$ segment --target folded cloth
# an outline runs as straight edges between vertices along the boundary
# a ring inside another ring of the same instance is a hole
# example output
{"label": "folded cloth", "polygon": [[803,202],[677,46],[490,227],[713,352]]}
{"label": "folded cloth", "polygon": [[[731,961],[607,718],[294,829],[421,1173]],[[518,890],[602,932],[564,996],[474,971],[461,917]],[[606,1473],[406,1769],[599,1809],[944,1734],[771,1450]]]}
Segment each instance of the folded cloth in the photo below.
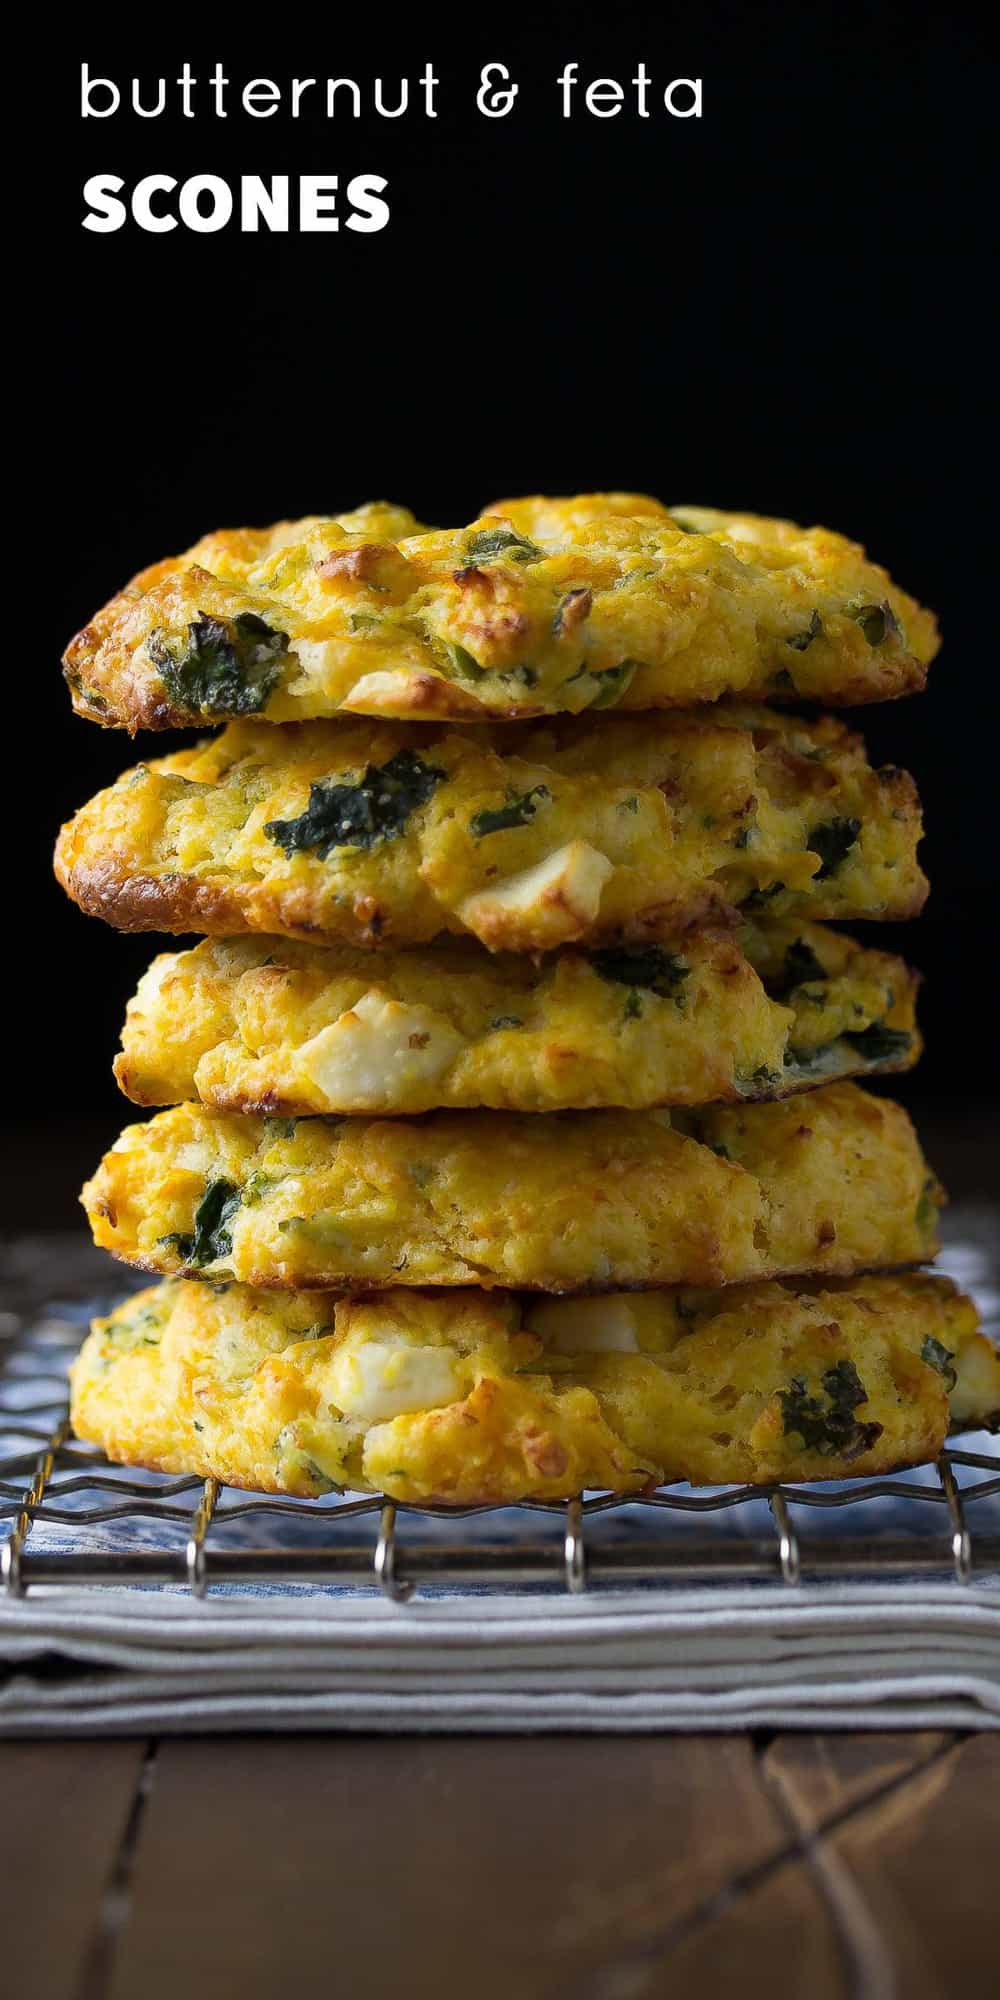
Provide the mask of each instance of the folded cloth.
{"label": "folded cloth", "polygon": [[593,1598],[427,1597],[400,1608],[382,1599],[313,1592],[243,1593],[197,1602],[177,1591],[35,1591],[0,1613],[0,1647],[10,1670],[0,1694],[0,1734],[107,1735],[259,1729],[470,1732],[727,1730],[760,1727],[1000,1727],[1000,1582],[999,1578],[968,1588],[946,1584],[707,1587],[602,1592]]}

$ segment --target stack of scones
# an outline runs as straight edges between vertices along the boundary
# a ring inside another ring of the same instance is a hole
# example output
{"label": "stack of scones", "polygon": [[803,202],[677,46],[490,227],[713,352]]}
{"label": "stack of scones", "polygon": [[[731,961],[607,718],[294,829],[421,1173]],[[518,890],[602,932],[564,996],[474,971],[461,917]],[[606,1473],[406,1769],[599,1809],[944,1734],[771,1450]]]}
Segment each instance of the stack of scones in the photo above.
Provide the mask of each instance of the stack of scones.
{"label": "stack of scones", "polygon": [[913,971],[827,921],[909,918],[923,907],[918,798],[904,771],[871,768],[861,739],[823,709],[893,698],[921,689],[937,644],[935,621],[843,536],[780,521],[606,494],[502,501],[463,530],[430,530],[391,505],[216,535],[140,574],[69,646],[66,668],[76,710],[103,725],[135,730],[222,725],[189,748],[128,771],[61,831],[56,873],[72,899],[121,929],[196,934],[202,941],[155,958],[130,1005],[115,1073],[126,1096],[158,1114],[126,1128],[83,1192],[96,1243],[159,1280],[94,1325],[73,1371],[73,1425],[114,1459],[303,1497],[351,1487],[409,1502],[501,1502],[687,1481],[764,1483],[883,1472],[934,1457],[950,1429],[989,1423],[1000,1405],[1000,1363],[968,1297],[919,1267],[935,1256],[941,1192],[904,1111],[857,1080],[911,1067],[919,1053]]}

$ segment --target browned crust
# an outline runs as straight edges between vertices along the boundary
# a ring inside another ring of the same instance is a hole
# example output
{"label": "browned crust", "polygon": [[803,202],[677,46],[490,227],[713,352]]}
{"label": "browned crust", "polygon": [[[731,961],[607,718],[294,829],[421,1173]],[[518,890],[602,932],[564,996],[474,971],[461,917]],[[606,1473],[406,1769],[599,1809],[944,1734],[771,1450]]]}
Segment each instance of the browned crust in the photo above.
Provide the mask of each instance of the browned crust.
{"label": "browned crust", "polygon": [[[834,1082],[904,1073],[916,1066],[922,1052],[922,1037],[914,1030],[910,1049],[897,1058],[874,1063],[863,1063],[813,1077],[801,1072],[792,1081],[774,1088],[740,1089],[721,1090],[710,1102],[747,1104],[778,1101],[794,1095],[805,1095]],[[236,1090],[215,1089],[201,1101],[209,1111],[230,1115],[255,1116],[308,1117],[317,1115],[314,1105],[272,1089],[252,1098]],[[123,1095],[140,1108],[157,1108],[163,1101],[157,1096],[145,1095],[135,1084],[125,1054],[119,1053],[113,1061],[113,1075]],[[568,1104],[560,1101],[559,1110],[630,1109],[629,1104],[618,1104],[603,1096]],[[678,1102],[676,1096],[643,1101],[646,1109],[668,1108]]]}
{"label": "browned crust", "polygon": [[[70,690],[74,713],[107,729],[123,729],[131,738],[140,733],[204,727],[208,718],[199,710],[172,703],[161,683],[149,675],[129,675],[127,707],[116,705],[110,690],[101,707],[91,698],[72,663],[73,648],[85,642],[90,628],[84,628],[67,651],[63,672]],[[422,675],[403,700],[393,704],[392,715],[430,721],[522,721],[563,713],[558,708],[540,703],[492,703],[478,698],[440,676]],[[928,667],[907,655],[908,676],[876,691],[863,679],[847,683],[836,693],[827,691],[811,705],[837,711],[903,699],[926,689]],[[641,701],[626,694],[615,705],[616,714],[689,709],[692,703],[690,694],[674,698],[667,690],[643,694]],[[741,691],[741,699],[764,699],[774,708],[809,709],[811,699],[797,689],[777,690],[764,680],[759,687]],[[101,695],[98,651],[92,681],[95,694]],[[369,710],[355,710],[348,701],[337,713],[364,714]]]}
{"label": "browned crust", "polygon": [[[217,591],[220,580],[198,562],[173,557],[146,569],[104,606],[70,641],[62,660],[75,712],[105,728],[123,728],[129,733],[205,726],[206,716],[201,711],[172,702],[152,662],[136,655],[161,605],[166,623],[176,611],[192,608],[201,585]],[[809,704],[840,709],[903,698],[925,688],[929,665],[910,652],[898,652],[889,660],[867,662],[867,672],[842,670],[849,676],[814,696],[795,687],[776,687],[768,670],[738,692],[742,700],[765,700],[777,706]],[[443,673],[424,676],[392,713],[429,720],[516,720],[561,713],[557,690],[550,701],[513,703],[481,698]],[[620,713],[692,707],[692,694],[673,695],[668,686],[646,687],[652,670],[640,663],[636,686],[614,705]],[[331,555],[329,562],[357,565],[374,551],[384,553],[396,546],[387,542]],[[473,568],[466,573],[495,592],[499,579]],[[323,713],[355,713],[348,704]],[[506,619],[516,621],[519,615],[507,606]]]}
{"label": "browned crust", "polygon": [[75,680],[68,666],[64,666],[63,672],[70,689],[73,709],[77,715],[107,729],[124,729],[131,738],[141,731],[156,732],[204,725],[206,718],[196,711],[173,706],[165,694],[157,694],[155,684],[134,678],[128,713],[114,711],[108,706],[98,706],[88,695],[87,689]]}
{"label": "browned crust", "polygon": [[93,865],[67,862],[62,834],[55,849],[54,872],[62,888],[81,909],[121,931],[215,935],[276,930],[309,943],[328,934],[360,947],[373,948],[388,941],[392,935],[389,914],[367,897],[358,899],[354,923],[350,924],[346,907],[340,905],[337,933],[331,933],[313,921],[295,917],[295,904],[309,898],[290,894],[278,900],[270,894],[261,921],[254,921],[253,908],[256,899],[180,874],[160,877],[119,875],[110,862]]}
{"label": "browned crust", "polygon": [[[702,1272],[682,1281],[646,1277],[634,1280],[616,1278],[613,1284],[544,1285],[519,1278],[515,1281],[476,1266],[471,1277],[452,1283],[421,1278],[411,1288],[396,1271],[380,1282],[370,1276],[332,1281],[328,1276],[295,1274],[288,1278],[251,1272],[234,1281],[249,1289],[263,1291],[326,1292],[354,1300],[392,1290],[440,1290],[448,1293],[472,1288],[558,1297],[570,1296],[591,1297],[613,1294],[710,1288],[715,1291],[781,1280],[802,1281],[808,1276],[798,1267],[777,1267],[761,1273],[730,1277],[720,1276],[716,1266],[706,1266]],[[181,1266],[167,1267],[104,1245],[116,1261],[153,1277],[219,1283],[219,1275],[209,1278],[199,1271]],[[893,1275],[919,1271],[921,1267],[911,1262],[859,1267],[849,1259],[826,1265],[818,1275],[824,1280],[857,1277],[868,1274]]]}
{"label": "browned crust", "polygon": [[[61,887],[82,910],[123,932],[222,935],[238,932],[277,932],[309,943],[327,936],[365,948],[377,948],[394,941],[393,914],[370,897],[358,897],[353,910],[339,904],[335,930],[301,914],[301,906],[313,904],[309,891],[279,896],[273,891],[246,894],[179,874],[159,877],[121,874],[110,860],[94,865],[68,859],[68,829],[63,830],[55,847],[54,870]],[[686,900],[648,906],[617,926],[600,925],[586,930],[585,937],[626,944],[668,937],[687,924],[736,926],[741,914],[713,884],[696,889]],[[903,922],[920,913],[930,888],[924,879],[906,905],[853,912],[851,921]],[[424,938],[406,935],[404,943],[430,942],[434,934],[466,928],[448,923],[445,911],[440,926]],[[497,943],[508,944],[506,934]]]}
{"label": "browned crust", "polygon": [[[265,1477],[253,1486],[235,1474],[223,1473],[206,1458],[187,1475],[159,1457],[130,1455],[126,1458],[116,1454],[111,1462],[178,1477],[215,1478],[235,1490],[313,1499],[321,1497],[304,1486]],[[470,1507],[509,1504],[509,1495],[499,1488],[486,1485],[464,1494],[461,1501],[424,1495],[417,1506],[454,1506],[457,1512]],[[954,1436],[973,1430],[997,1431],[1000,1426],[999,1410],[984,1420],[977,1419],[968,1424],[951,1423],[947,1435]],[[668,1477],[659,1482],[651,1475],[642,1486],[625,1488],[637,1499],[643,1494],[656,1491],[659,1485],[692,1484],[688,1480]],[[887,1476],[888,1472],[914,1469],[928,1462],[926,1453],[919,1456],[906,1455],[896,1460],[891,1468],[882,1468],[879,1476]],[[760,1487],[763,1491],[775,1484],[774,1480],[743,1480],[730,1482],[737,1487]],[[807,1479],[785,1472],[781,1476],[781,1484],[815,1484],[815,1478]],[[104,1442],[91,1431],[76,1434],[106,1450]],[[330,1480],[327,1491],[344,1492],[348,1489]],[[855,1474],[837,1473],[838,1478],[872,1476],[861,1471]]]}

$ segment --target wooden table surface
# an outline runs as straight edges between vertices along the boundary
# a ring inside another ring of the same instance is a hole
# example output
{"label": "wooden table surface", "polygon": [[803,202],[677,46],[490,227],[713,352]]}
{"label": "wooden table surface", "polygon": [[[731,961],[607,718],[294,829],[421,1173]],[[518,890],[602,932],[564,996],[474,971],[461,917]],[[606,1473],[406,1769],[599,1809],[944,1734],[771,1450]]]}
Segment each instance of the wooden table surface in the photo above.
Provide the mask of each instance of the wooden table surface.
{"label": "wooden table surface", "polygon": [[712,2000],[833,2000],[985,1995],[996,1988],[1000,1838],[1000,1737],[930,1732],[908,1734],[505,1738],[248,1737],[8,1744],[0,1748],[1,1992],[49,2000],[313,2000],[321,1994],[346,2000],[623,2000],[687,1992]]}

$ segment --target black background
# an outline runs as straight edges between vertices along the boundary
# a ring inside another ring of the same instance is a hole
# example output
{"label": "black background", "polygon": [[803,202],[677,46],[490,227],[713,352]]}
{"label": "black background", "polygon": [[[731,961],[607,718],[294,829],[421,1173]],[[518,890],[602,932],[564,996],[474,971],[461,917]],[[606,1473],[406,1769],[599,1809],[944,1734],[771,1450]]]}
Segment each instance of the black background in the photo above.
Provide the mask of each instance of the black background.
{"label": "black background", "polygon": [[[14,709],[5,754],[13,949],[27,1006],[26,1055],[7,1066],[12,1198],[36,1223],[71,1219],[73,1182],[127,1115],[108,1074],[125,999],[156,941],[116,937],[67,905],[48,873],[56,824],[125,765],[169,746],[74,721],[57,664],[67,637],[137,568],[216,526],[349,507],[377,494],[405,501],[426,520],[465,520],[498,493],[622,486],[682,500],[817,519],[852,533],[942,616],[946,644],[926,697],[859,715],[875,757],[914,769],[925,801],[933,896],[920,928],[880,934],[926,970],[927,1058],[897,1094],[939,1126],[944,1112],[980,1171],[985,1122],[998,1087],[995,1030],[981,980],[996,902],[995,585],[985,546],[994,470],[986,442],[989,320],[984,292],[989,71],[974,12],[888,7],[617,7],[599,32],[578,8],[467,17],[461,43],[433,11],[406,36],[381,12],[367,34],[296,23],[296,35],[182,28],[141,56],[99,36],[68,58],[48,51],[35,71],[34,144],[27,171],[17,332],[25,349],[12,394],[30,420],[23,483],[31,590],[6,661]],[[392,221],[377,235],[85,233],[81,187],[90,173],[171,172],[385,174]],[[79,121],[79,58],[95,73],[151,86],[186,60],[203,76],[221,59],[235,89],[254,76],[415,76],[430,59],[440,79],[437,120],[323,119],[318,103],[299,121],[201,115]],[[617,119],[562,118],[555,79],[565,60],[626,83],[640,57],[660,87],[679,74],[705,77],[704,119],[637,118],[630,99]],[[521,87],[512,116],[491,124],[474,111],[479,66],[505,60]]]}

